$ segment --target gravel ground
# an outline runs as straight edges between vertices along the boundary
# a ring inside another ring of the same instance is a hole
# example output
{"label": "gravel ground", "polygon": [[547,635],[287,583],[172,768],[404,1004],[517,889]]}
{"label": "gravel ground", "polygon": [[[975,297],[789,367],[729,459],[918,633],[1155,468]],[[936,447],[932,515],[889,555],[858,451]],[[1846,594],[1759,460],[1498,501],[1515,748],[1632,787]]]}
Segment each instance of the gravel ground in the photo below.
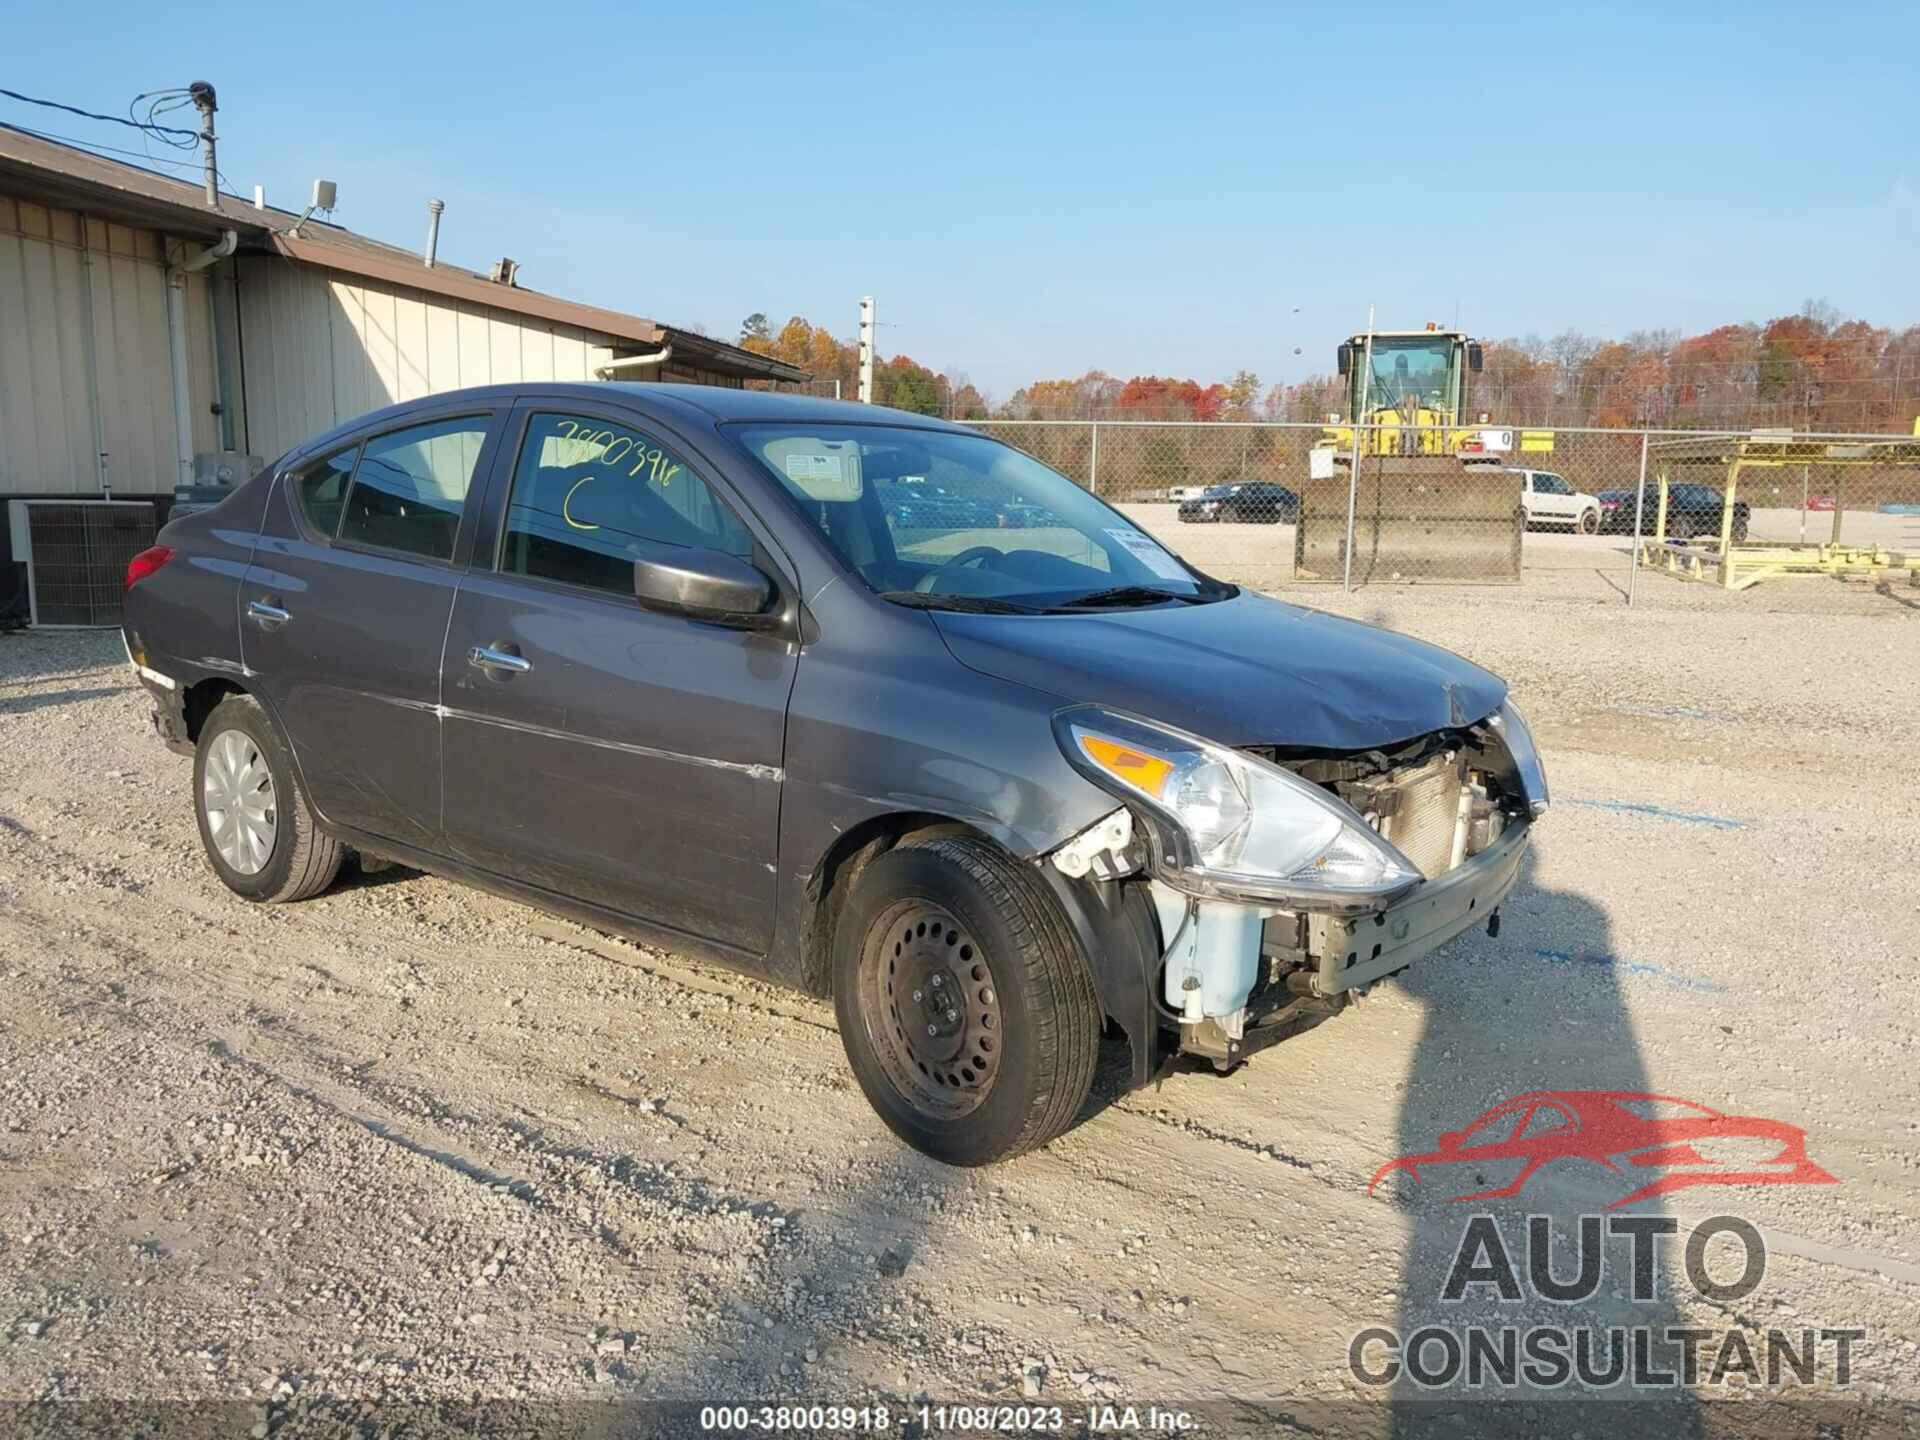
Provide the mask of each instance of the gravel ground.
{"label": "gravel ground", "polygon": [[[1498,1311],[1436,1304],[1467,1210],[1428,1188],[1367,1191],[1376,1167],[1528,1089],[1642,1089],[1806,1127],[1808,1151],[1840,1184],[1691,1189],[1658,1201],[1685,1226],[1722,1210],[1750,1218],[1771,1242],[1765,1281],[1741,1304],[1714,1305],[1669,1276],[1658,1305],[1634,1306],[1616,1269],[1593,1301],[1503,1316],[1863,1327],[1850,1394],[1877,1407],[1920,1398],[1920,1082],[1913,1010],[1920,610],[1865,591],[1857,608],[1810,614],[1753,596],[1688,608],[1603,605],[1582,592],[1367,592],[1337,608],[1451,646],[1509,676],[1546,749],[1557,799],[1498,939],[1479,933],[1229,1077],[1183,1072],[1156,1089],[1112,1097],[1048,1150],[982,1173],[949,1171],[904,1150],[875,1121],[846,1073],[830,1008],[407,870],[352,877],[315,902],[259,909],[229,896],[202,859],[188,803],[189,764],[158,746],[113,633],[0,634],[0,1400],[149,1397],[249,1402],[256,1435],[333,1407],[474,1399],[1035,1397],[1079,1413],[1100,1399],[1214,1402],[1236,1419],[1308,1415],[1320,1434],[1377,1432],[1412,1401],[1355,1384],[1345,1350],[1357,1329]],[[1566,1160],[1499,1213],[1571,1215],[1622,1193],[1600,1167]]]}

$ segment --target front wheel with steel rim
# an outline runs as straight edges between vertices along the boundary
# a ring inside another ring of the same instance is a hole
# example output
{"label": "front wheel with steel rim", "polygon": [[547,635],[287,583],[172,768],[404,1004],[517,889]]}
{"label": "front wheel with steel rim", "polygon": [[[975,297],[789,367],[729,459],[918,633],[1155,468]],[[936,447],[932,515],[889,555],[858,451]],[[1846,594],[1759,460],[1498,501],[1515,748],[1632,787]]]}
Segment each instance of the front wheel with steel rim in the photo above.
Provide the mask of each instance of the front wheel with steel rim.
{"label": "front wheel with steel rim", "polygon": [[1577,523],[1579,533],[1590,535],[1595,534],[1600,530],[1600,515],[1598,509],[1589,509],[1582,512]]}
{"label": "front wheel with steel rim", "polygon": [[834,989],[840,1031],[855,1077],[885,1123],[916,1149],[951,1164],[984,1165],[1044,1144],[1069,1127],[1090,1091],[1102,1018],[1089,964],[1055,898],[1031,871],[981,836],[949,835],[896,848],[871,862],[857,879],[834,933]]}
{"label": "front wheel with steel rim", "polygon": [[337,875],[345,853],[342,844],[319,831],[286,751],[259,701],[241,693],[224,698],[207,718],[198,737],[194,778],[195,811],[204,848],[218,876],[237,894],[255,901],[280,902],[307,898],[326,889]]}

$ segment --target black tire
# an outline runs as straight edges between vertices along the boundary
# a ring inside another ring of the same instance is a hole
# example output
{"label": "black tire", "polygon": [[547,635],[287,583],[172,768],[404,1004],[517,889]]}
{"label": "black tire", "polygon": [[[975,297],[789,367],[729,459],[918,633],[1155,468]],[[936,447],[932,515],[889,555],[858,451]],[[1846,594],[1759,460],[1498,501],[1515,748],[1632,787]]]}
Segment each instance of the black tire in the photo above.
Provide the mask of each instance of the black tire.
{"label": "black tire", "polygon": [[[1095,1071],[1102,1017],[1090,966],[1059,906],[1039,878],[984,838],[951,834],[896,849],[877,858],[859,877],[836,928],[833,950],[835,1004],[841,1036],[853,1073],[882,1121],[909,1145],[947,1164],[979,1167],[1045,1145],[1068,1128],[1087,1099]],[[921,1023],[931,1019],[942,1032],[920,1043]],[[956,983],[965,993],[952,1011],[942,1007]]]}
{"label": "black tire", "polygon": [[1731,533],[1731,539],[1736,542],[1743,542],[1748,538],[1749,530],[1749,515],[1736,509],[1734,516]]}
{"label": "black tire", "polygon": [[1598,510],[1590,509],[1582,512],[1577,522],[1577,529],[1579,533],[1589,535],[1598,534],[1600,527],[1600,514]]}
{"label": "black tire", "polygon": [[[193,778],[194,810],[205,852],[219,878],[236,894],[259,903],[283,903],[311,898],[327,889],[338,876],[347,848],[318,829],[288,754],[261,704],[251,696],[233,693],[220,702],[204,722],[197,744]],[[274,824],[273,845],[262,867],[250,874],[237,868],[221,855],[208,818],[206,776],[211,751],[220,737],[229,733],[241,735],[266,766],[271,777]]]}

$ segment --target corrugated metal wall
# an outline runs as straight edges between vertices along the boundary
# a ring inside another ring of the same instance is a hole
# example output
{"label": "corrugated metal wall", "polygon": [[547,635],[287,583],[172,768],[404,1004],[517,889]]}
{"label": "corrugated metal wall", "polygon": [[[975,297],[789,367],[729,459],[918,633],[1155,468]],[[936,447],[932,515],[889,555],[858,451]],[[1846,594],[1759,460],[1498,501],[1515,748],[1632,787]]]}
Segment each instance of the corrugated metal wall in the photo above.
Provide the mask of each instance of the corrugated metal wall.
{"label": "corrugated metal wall", "polygon": [[594,368],[610,359],[607,337],[451,301],[419,291],[389,287],[275,257],[243,256],[239,258],[239,307],[244,369],[246,447],[268,459],[327,428],[386,405],[467,386],[528,380],[592,380]]}
{"label": "corrugated metal wall", "polygon": [[[163,242],[158,235],[0,196],[0,494],[98,495],[103,481],[99,453],[106,451],[106,476],[116,497],[171,494],[176,478]],[[187,297],[189,386],[197,451],[219,448],[219,425],[209,406],[216,396],[211,319],[206,274],[189,276]]]}

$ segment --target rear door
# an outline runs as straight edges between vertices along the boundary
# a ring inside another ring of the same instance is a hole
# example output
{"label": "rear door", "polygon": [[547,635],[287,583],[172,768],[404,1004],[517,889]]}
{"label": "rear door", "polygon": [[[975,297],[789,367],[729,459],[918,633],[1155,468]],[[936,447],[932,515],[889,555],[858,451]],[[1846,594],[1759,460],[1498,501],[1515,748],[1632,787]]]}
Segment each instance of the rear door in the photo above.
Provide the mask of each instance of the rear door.
{"label": "rear door", "polygon": [[479,550],[454,606],[444,661],[446,825],[455,854],[490,871],[751,953],[764,953],[772,932],[786,709],[798,662],[788,640],[642,609],[633,598],[632,563],[639,542],[717,549],[752,559],[771,574],[789,574],[765,533],[749,526],[720,477],[670,432],[627,411],[566,400],[516,410],[511,448],[494,484]]}
{"label": "rear door", "polygon": [[475,508],[467,503],[490,460],[506,411],[468,406],[447,412],[425,412],[353,440],[282,475],[269,499],[258,545],[241,584],[240,605],[243,659],[292,744],[309,797],[329,822],[430,850],[442,850],[440,774],[440,659],[461,560],[471,547]]}
{"label": "rear door", "polygon": [[1522,490],[1521,494],[1522,506],[1527,523],[1532,524],[1543,518],[1539,507],[1540,501],[1535,490],[1535,472],[1522,470]]}

